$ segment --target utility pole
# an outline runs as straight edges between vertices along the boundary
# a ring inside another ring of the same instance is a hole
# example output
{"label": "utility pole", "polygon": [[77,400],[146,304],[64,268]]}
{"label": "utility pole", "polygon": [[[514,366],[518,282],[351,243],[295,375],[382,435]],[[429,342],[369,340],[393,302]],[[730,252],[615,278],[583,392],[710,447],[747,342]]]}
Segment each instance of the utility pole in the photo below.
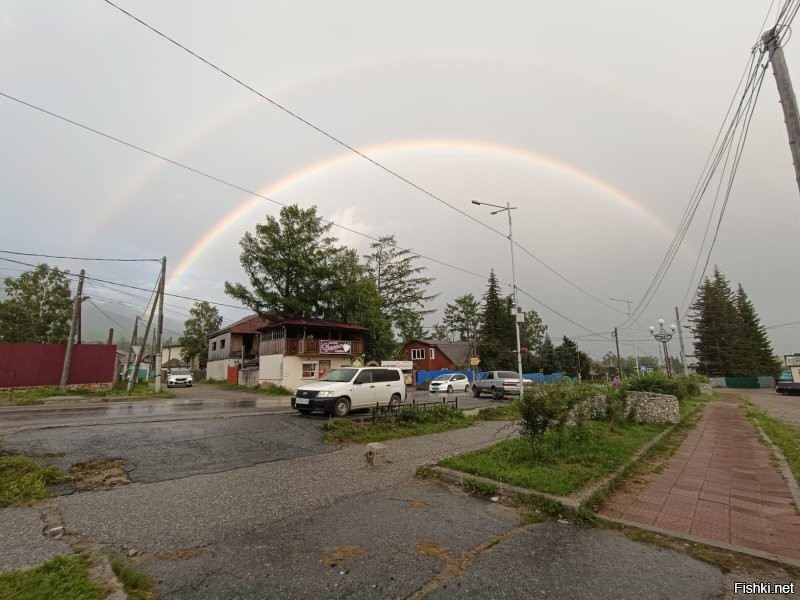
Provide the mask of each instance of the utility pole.
{"label": "utility pole", "polygon": [[76,332],[77,339],[76,344],[81,346],[82,340],[82,307],[84,298],[80,297],[78,304],[78,310]]}
{"label": "utility pole", "polygon": [[800,189],[800,114],[782,48],[779,40],[780,26],[776,27],[762,34],[762,40],[768,52],[771,61],[785,120],[797,183]]}
{"label": "utility pole", "polygon": [[161,392],[162,376],[162,350],[163,318],[163,306],[165,286],[166,255],[162,259],[161,281],[159,286],[158,307],[158,319],[156,331],[156,339],[154,351],[155,357],[155,366],[156,370],[155,375],[154,388],[156,393]]}
{"label": "utility pole", "polygon": [[683,372],[683,376],[688,374],[688,368],[682,332],[682,328],[679,314],[679,310],[677,306],[675,307],[676,323],[677,333],[679,338],[680,352],[681,363]]}
{"label": "utility pole", "polygon": [[616,347],[616,351],[618,362],[617,367],[618,365],[618,374],[621,380],[622,378],[621,360],[620,356],[619,343],[618,328],[615,326],[613,335],[615,339]]}
{"label": "utility pole", "polygon": [[127,372],[131,365],[131,361],[133,357],[132,355],[134,346],[136,346],[139,317],[137,315],[135,318],[135,322],[130,345],[127,359],[125,371],[126,375],[128,374]]}
{"label": "utility pole", "polygon": [[[640,369],[633,330],[633,322],[631,321],[629,328],[635,361],[637,376],[641,375],[640,374]],[[627,316],[630,317],[630,313],[631,299],[625,299],[609,298],[609,300],[617,301],[626,303],[627,307]]]}
{"label": "utility pole", "polygon": [[62,373],[60,384],[60,390],[65,391],[67,386],[69,373],[71,367],[74,337],[79,316],[80,306],[82,302],[82,294],[85,271],[83,268],[80,272],[73,310],[73,314],[70,327]]}
{"label": "utility pole", "polygon": [[[136,353],[136,358],[133,371],[128,382],[127,391],[129,394],[133,386],[138,380],[139,370],[144,352],[143,351],[146,346],[154,314],[156,311],[156,302],[154,301],[146,324],[145,331],[142,338],[142,344],[139,352]],[[158,285],[160,286],[160,280]]]}

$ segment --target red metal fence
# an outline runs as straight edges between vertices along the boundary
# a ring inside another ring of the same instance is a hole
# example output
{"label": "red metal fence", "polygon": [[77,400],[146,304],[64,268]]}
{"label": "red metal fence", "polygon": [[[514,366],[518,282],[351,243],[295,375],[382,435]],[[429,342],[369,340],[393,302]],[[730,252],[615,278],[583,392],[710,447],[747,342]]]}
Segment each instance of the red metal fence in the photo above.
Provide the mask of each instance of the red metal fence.
{"label": "red metal fence", "polygon": [[[59,385],[61,378],[66,350],[66,344],[8,343],[0,343],[0,388],[9,387],[26,387]],[[82,344],[73,346],[73,355],[67,384],[82,384],[109,383],[113,381],[116,367],[116,346],[101,344]]]}

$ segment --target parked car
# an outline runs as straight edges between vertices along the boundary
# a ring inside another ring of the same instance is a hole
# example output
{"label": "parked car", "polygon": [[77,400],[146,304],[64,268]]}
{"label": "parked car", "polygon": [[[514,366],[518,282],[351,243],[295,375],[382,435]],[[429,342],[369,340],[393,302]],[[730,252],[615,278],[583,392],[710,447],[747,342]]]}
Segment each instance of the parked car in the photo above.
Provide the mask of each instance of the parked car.
{"label": "parked car", "polygon": [[193,382],[191,371],[185,368],[173,368],[167,375],[167,388],[178,386],[182,386],[191,387]]}
{"label": "parked car", "polygon": [[459,373],[449,373],[440,375],[431,380],[428,388],[430,392],[444,392],[451,393],[455,390],[469,392],[471,385],[466,375]]}
{"label": "parked car", "polygon": [[[520,377],[518,373],[511,371],[490,371],[485,373],[477,380],[473,386],[473,396],[477,398],[483,393],[487,393],[491,394],[493,398],[499,399],[507,395],[520,395]],[[533,385],[533,381],[529,379],[523,379],[523,385]]]}
{"label": "parked car", "polygon": [[345,417],[351,410],[379,405],[389,405],[396,406],[406,399],[406,387],[402,371],[398,368],[370,367],[344,367],[332,369],[315,382],[300,386],[291,398],[291,406],[302,414],[309,414],[315,410],[321,410],[332,416]]}

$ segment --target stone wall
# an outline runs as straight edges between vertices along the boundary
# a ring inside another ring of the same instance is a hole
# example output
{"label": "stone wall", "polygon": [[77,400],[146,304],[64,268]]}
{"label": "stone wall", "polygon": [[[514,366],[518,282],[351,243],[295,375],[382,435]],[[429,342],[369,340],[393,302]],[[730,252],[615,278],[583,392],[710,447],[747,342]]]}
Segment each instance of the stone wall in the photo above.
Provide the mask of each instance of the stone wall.
{"label": "stone wall", "polygon": [[707,395],[712,395],[713,393],[713,387],[711,383],[701,383],[700,386],[700,394]]}
{"label": "stone wall", "polygon": [[638,423],[678,423],[680,420],[680,414],[678,401],[675,396],[651,393],[647,392],[629,391],[626,398],[629,409],[633,414],[634,421]]}

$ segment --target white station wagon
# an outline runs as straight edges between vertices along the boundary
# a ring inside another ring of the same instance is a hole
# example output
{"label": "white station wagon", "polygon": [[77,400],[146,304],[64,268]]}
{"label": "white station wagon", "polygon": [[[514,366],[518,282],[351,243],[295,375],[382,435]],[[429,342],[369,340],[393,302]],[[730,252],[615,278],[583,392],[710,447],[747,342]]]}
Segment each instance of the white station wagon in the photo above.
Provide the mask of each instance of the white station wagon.
{"label": "white station wagon", "polygon": [[398,405],[406,399],[406,388],[402,372],[399,368],[376,367],[344,367],[332,369],[315,382],[300,386],[291,400],[291,406],[302,414],[309,414],[316,409],[337,417],[345,417],[352,409],[367,408],[377,405]]}

